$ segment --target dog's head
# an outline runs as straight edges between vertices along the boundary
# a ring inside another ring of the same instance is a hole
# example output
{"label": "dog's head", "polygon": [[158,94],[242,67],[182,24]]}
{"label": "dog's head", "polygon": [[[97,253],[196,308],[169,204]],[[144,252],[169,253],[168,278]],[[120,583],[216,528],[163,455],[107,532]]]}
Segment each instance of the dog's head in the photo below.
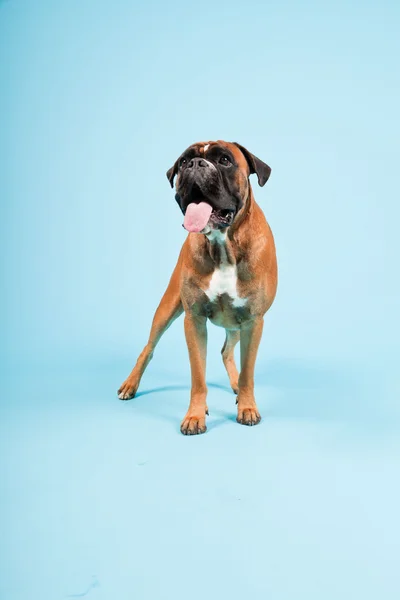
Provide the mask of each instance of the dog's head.
{"label": "dog's head", "polygon": [[257,173],[259,186],[264,186],[269,177],[271,171],[270,167],[239,144],[226,142],[219,140],[215,142],[202,142],[196,143],[187,148],[168,171],[167,176],[172,188],[176,176],[176,199],[185,217],[184,225],[187,230],[193,232],[204,232],[214,229],[225,229],[233,223],[236,215],[245,203],[248,196],[250,187],[249,178],[250,174]]}

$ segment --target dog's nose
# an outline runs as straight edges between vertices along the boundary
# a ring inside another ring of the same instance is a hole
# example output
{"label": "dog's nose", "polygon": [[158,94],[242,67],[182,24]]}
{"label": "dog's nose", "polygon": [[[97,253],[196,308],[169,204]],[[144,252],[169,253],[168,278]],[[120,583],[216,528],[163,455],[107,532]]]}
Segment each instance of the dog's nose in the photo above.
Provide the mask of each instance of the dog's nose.
{"label": "dog's nose", "polygon": [[192,158],[188,165],[188,168],[194,168],[192,169],[200,168],[209,167],[209,163],[201,158]]}

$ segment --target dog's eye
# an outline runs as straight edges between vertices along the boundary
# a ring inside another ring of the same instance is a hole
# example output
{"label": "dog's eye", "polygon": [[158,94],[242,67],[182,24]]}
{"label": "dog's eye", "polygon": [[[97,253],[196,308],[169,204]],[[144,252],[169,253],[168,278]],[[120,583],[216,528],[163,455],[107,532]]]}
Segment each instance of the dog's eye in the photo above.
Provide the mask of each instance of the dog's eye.
{"label": "dog's eye", "polygon": [[231,163],[228,157],[229,156],[224,155],[220,157],[219,162],[221,164],[225,166],[227,166],[231,165]]}
{"label": "dog's eye", "polygon": [[179,166],[182,167],[186,165],[187,164],[187,160],[186,158],[182,158],[180,161]]}

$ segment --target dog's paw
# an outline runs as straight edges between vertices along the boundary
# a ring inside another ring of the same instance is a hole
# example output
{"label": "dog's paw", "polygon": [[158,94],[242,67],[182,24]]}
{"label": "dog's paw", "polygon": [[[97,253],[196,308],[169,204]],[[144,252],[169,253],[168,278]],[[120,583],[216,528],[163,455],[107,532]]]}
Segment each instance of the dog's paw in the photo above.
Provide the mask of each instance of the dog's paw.
{"label": "dog's paw", "polygon": [[231,386],[232,390],[236,396],[239,392],[239,387],[238,382],[231,382]]}
{"label": "dog's paw", "polygon": [[257,425],[261,420],[261,416],[258,411],[256,407],[239,407],[238,410],[237,419],[236,419],[238,423],[249,426]]}
{"label": "dog's paw", "polygon": [[128,378],[119,388],[117,393],[120,400],[128,400],[134,398],[138,388],[138,384],[134,381],[132,381]]}
{"label": "dog's paw", "polygon": [[[182,434],[187,435],[195,435],[205,433],[207,428],[205,421],[205,414],[203,416],[201,415],[188,412],[182,422],[180,428]],[[206,414],[209,414],[207,409]]]}

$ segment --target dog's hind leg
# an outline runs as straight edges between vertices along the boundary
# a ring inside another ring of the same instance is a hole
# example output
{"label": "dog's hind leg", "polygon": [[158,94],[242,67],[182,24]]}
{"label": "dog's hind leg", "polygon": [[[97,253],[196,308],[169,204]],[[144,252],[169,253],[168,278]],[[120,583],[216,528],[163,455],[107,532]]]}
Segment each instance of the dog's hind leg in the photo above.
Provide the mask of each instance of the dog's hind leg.
{"label": "dog's hind leg", "polygon": [[123,382],[118,391],[118,397],[122,400],[127,400],[134,397],[138,388],[142,376],[153,355],[154,350],[161,337],[168,328],[183,312],[183,308],[180,296],[180,275],[181,259],[180,257],[172,275],[168,286],[155,313],[153,320],[148,342],[138,358],[136,364],[127,379]]}
{"label": "dog's hind leg", "polygon": [[234,349],[236,345],[240,339],[240,330],[226,330],[226,338],[225,342],[221,351],[223,361],[228,374],[231,386],[235,394],[239,393],[238,392],[238,382],[239,374],[235,363],[234,354]]}

